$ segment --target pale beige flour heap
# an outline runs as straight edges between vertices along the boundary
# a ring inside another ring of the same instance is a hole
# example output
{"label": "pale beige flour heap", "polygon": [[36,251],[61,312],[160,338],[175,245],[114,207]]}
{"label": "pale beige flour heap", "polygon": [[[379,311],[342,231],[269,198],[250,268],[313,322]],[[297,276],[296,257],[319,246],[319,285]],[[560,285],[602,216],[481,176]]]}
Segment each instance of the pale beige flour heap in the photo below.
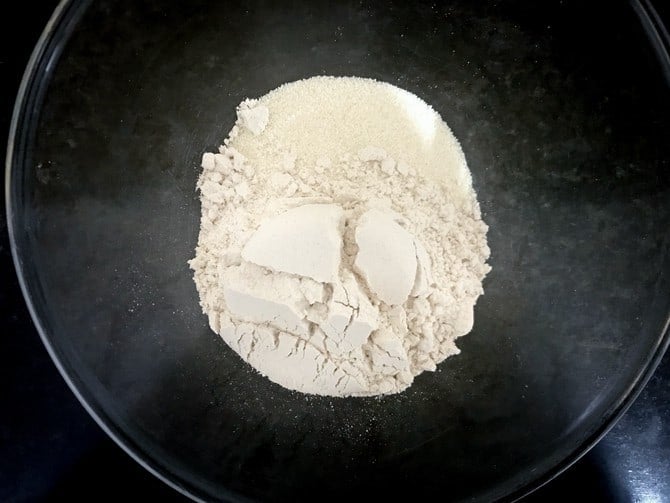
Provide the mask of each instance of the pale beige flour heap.
{"label": "pale beige flour heap", "polygon": [[208,315],[211,328],[248,363],[277,384],[307,393],[338,396],[387,394],[403,391],[424,370],[435,370],[438,363],[459,351],[453,341],[473,329],[473,306],[482,292],[482,280],[489,270],[486,231],[463,153],[451,131],[434,110],[414,95],[386,83],[357,78],[316,77],[282,86],[257,100],[246,100],[237,108],[238,121],[217,153],[205,153],[199,183],[202,207],[201,229],[195,258],[190,262],[204,312]]}

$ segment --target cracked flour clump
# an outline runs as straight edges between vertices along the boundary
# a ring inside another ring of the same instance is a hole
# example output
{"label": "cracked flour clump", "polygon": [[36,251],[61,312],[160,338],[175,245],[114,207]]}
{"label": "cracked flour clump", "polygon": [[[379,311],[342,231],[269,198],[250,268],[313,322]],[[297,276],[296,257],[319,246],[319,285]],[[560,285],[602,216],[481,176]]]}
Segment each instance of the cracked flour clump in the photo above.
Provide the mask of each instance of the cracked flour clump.
{"label": "cracked flour clump", "polygon": [[239,356],[272,381],[301,392],[335,396],[364,396],[399,392],[411,385],[415,376],[459,352],[453,341],[472,330],[474,303],[483,292],[482,280],[489,271],[486,231],[463,152],[449,128],[432,108],[413,94],[388,84],[361,78],[314,77],[282,86],[257,100],[244,100],[237,109],[237,121],[218,153],[204,153],[198,186],[202,205],[201,227],[195,258],[190,261],[202,306],[212,328]]}

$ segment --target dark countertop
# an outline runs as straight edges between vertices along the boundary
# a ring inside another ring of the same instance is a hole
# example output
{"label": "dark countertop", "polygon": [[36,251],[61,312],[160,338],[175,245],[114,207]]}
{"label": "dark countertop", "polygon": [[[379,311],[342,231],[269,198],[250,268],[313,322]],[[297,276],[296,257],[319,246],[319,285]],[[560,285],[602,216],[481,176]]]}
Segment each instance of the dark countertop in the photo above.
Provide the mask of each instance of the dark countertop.
{"label": "dark countertop", "polygon": [[[4,413],[0,422],[0,501],[78,499],[115,500],[146,494],[164,501],[185,501],[183,497],[153,477],[116,446],[88,415],[69,390],[52,363],[33,326],[21,295],[12,263],[3,211],[0,228],[0,319],[3,325],[0,340],[0,408]],[[569,498],[591,501],[626,501],[655,502],[670,501],[670,358],[667,354],[653,377],[632,406],[600,443],[567,471],[532,495],[525,501],[563,501]],[[3,45],[0,56],[2,94],[1,131],[5,138],[18,83],[31,51],[56,2],[44,0],[33,5],[13,6],[4,19],[3,33],[13,33],[12,41]]]}

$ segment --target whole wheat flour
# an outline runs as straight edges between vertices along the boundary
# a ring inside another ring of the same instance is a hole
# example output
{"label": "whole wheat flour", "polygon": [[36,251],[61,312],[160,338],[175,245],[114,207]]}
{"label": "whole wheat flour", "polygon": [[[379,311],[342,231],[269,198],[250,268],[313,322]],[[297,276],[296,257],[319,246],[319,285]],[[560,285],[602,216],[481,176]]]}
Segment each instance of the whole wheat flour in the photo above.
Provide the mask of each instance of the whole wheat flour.
{"label": "whole wheat flour", "polygon": [[399,392],[411,385],[415,376],[459,352],[453,341],[473,329],[473,305],[483,292],[482,281],[491,268],[485,263],[489,255],[484,224],[461,146],[438,114],[417,96],[388,84],[361,78],[316,77],[281,86],[257,100],[246,100],[237,107],[237,121],[218,153],[204,153],[198,186],[202,206],[201,227],[195,258],[190,261],[202,306],[212,328],[239,356],[272,381],[301,392],[335,396],[364,396]]}

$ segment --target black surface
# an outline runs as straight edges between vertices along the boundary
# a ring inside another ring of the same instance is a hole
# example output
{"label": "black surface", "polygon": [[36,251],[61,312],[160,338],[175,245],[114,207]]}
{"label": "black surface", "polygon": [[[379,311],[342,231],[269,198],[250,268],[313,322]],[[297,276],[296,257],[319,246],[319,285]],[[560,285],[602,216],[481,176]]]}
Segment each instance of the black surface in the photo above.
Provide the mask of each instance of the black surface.
{"label": "black surface", "polygon": [[[95,482],[109,488],[109,497],[133,494],[135,490],[113,482],[120,479],[144,481],[148,489],[170,494],[136,466],[106,440],[68,393],[48,359],[27,319],[8,260],[7,244],[3,244],[3,285],[11,285],[3,293],[8,301],[2,303],[12,336],[2,340],[2,354],[7,360],[3,366],[2,409],[12,411],[2,427],[0,448],[8,450],[0,453],[0,474],[2,481],[0,499],[19,499],[38,495],[85,496]],[[564,475],[544,488],[536,497],[539,501],[550,496],[588,494],[603,501],[618,499],[625,501],[633,499],[654,501],[655,496],[661,499],[670,492],[668,476],[670,452],[668,399],[670,394],[668,370],[666,363],[653,379],[638,401],[611,433],[586,457]],[[624,190],[647,189],[642,175],[636,178],[635,170],[624,167],[624,174],[634,186],[625,185]],[[38,25],[23,49],[23,55],[14,53],[7,61],[20,67],[25,60],[28,48],[33,42]],[[577,175],[579,183],[589,183],[576,172],[561,172],[561,180]],[[658,122],[644,131],[649,137],[652,145],[660,132],[652,129]],[[610,154],[615,158],[627,153],[624,146]],[[625,271],[620,271],[624,278],[633,281],[645,278],[638,275],[625,276]],[[577,123],[586,114],[585,110],[576,108]],[[646,148],[632,153],[641,156],[651,155]],[[633,125],[641,126],[634,119],[641,120],[648,116],[633,117]],[[629,77],[627,85],[635,86],[635,78]],[[583,386],[586,390],[594,384],[584,381]],[[46,174],[58,176],[58,170],[52,170]],[[629,313],[621,312],[621,319],[626,319]],[[659,178],[660,188],[666,179]],[[201,135],[194,134],[196,144]],[[233,109],[222,104],[221,109]],[[625,61],[626,55],[616,57]],[[630,100],[630,93],[622,96]],[[587,133],[594,134],[591,129],[586,128]],[[30,21],[37,23],[36,16]],[[656,119],[663,122],[662,115]]]}

